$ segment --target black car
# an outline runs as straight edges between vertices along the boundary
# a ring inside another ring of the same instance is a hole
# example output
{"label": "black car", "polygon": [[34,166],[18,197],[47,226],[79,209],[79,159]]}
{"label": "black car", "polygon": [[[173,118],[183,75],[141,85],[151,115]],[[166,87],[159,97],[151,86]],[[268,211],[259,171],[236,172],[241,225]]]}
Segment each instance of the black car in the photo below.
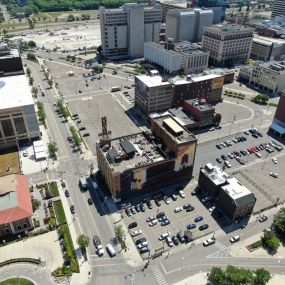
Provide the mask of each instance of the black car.
{"label": "black car", "polygon": [[216,158],[216,160],[218,163],[222,163],[222,160],[220,158]]}
{"label": "black car", "polygon": [[188,204],[183,205],[183,209],[188,209],[186,208],[192,207],[190,203],[186,203]]}
{"label": "black car", "polygon": [[226,155],[221,155],[221,158],[224,160],[228,160],[228,159]]}
{"label": "black car", "polygon": [[173,235],[172,240],[175,245],[178,245],[179,243],[179,241],[177,237],[175,235],[174,237]]}
{"label": "black car", "polygon": [[73,205],[71,205],[70,208],[71,213],[74,214],[75,214],[75,206]]}
{"label": "black car", "polygon": [[166,215],[165,214],[164,212],[161,212],[157,214],[156,217],[158,219]]}
{"label": "black car", "polygon": [[149,247],[145,247],[140,250],[140,254],[147,253],[145,252],[150,252],[150,251]]}
{"label": "black car", "polygon": [[93,204],[93,202],[91,198],[88,198],[88,204],[91,205]]}
{"label": "black car", "polygon": [[255,138],[256,138],[260,137],[255,133],[254,133],[251,135]]}
{"label": "black car", "polygon": [[259,137],[263,137],[262,133],[258,131],[256,133]]}
{"label": "black car", "polygon": [[126,207],[125,212],[127,215],[127,216],[131,216],[132,214],[129,208],[127,208]]}
{"label": "black car", "polygon": [[128,225],[128,229],[132,229],[136,227],[137,227],[137,222],[133,222]]}
{"label": "black car", "polygon": [[177,235],[177,237],[180,243],[185,243],[185,241],[184,234],[182,232],[178,232]]}
{"label": "black car", "polygon": [[141,243],[146,241],[146,238],[144,237],[141,238],[135,241],[136,246],[137,245]]}
{"label": "black car", "polygon": [[222,149],[222,146],[219,144],[218,144],[215,146],[219,149]]}
{"label": "black car", "polygon": [[73,141],[72,137],[69,136],[67,139],[70,143],[71,142]]}
{"label": "black car", "polygon": [[189,206],[186,210],[186,212],[190,212],[194,210],[195,209],[192,205],[190,208]]}
{"label": "black car", "polygon": [[150,203],[152,202],[148,200],[146,203],[147,207],[150,209],[154,208],[153,207],[152,203]]}
{"label": "black car", "polygon": [[86,137],[91,135],[89,133],[85,133],[81,136]]}
{"label": "black car", "polygon": [[140,208],[141,212],[145,212],[145,208],[143,204],[140,204]]}
{"label": "black car", "polygon": [[140,205],[138,203],[135,207],[136,211],[139,212],[141,211]]}
{"label": "black car", "polygon": [[86,127],[80,127],[79,130],[80,131],[86,130]]}
{"label": "black car", "polygon": [[202,231],[210,227],[209,226],[208,224],[203,224],[205,225],[201,225],[199,228],[200,231]]}
{"label": "black car", "polygon": [[66,191],[64,192],[66,197],[70,197],[70,194],[68,190],[64,190]]}
{"label": "black car", "polygon": [[142,203],[147,203],[147,201],[150,201],[146,198],[143,198],[141,202]]}
{"label": "black car", "polygon": [[176,201],[177,200],[177,196],[175,194],[171,194],[171,197],[173,201]]}

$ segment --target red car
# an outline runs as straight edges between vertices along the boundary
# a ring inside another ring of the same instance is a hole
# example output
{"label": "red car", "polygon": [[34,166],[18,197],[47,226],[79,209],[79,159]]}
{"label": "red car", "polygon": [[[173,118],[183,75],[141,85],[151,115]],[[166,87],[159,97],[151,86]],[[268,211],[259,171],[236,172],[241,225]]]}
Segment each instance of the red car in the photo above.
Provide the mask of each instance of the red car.
{"label": "red car", "polygon": [[159,199],[156,199],[155,202],[157,206],[161,206],[161,204]]}

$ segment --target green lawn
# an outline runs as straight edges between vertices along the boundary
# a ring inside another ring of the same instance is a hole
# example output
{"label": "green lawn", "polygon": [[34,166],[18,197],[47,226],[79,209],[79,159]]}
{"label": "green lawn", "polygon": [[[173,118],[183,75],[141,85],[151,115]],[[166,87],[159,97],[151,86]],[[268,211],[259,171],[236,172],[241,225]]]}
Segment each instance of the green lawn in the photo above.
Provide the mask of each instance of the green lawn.
{"label": "green lawn", "polygon": [[10,278],[12,279],[8,279],[4,281],[0,282],[0,285],[35,285],[34,283],[29,280],[22,278]]}
{"label": "green lawn", "polygon": [[57,220],[57,221],[59,225],[67,223],[66,222],[66,218],[62,204],[62,202],[61,201],[57,201],[53,203],[54,208]]}
{"label": "green lawn", "polygon": [[59,191],[56,183],[54,182],[50,183],[49,184],[49,189],[53,197],[55,197],[59,196]]}

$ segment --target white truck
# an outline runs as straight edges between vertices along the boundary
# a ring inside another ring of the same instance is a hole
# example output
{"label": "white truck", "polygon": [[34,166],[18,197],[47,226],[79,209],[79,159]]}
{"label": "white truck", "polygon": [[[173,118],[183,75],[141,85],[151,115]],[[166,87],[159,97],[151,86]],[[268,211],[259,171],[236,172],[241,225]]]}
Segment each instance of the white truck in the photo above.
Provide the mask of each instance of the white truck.
{"label": "white truck", "polygon": [[81,190],[87,190],[88,188],[87,181],[85,176],[81,176],[79,179],[79,183],[81,188],[83,189]]}

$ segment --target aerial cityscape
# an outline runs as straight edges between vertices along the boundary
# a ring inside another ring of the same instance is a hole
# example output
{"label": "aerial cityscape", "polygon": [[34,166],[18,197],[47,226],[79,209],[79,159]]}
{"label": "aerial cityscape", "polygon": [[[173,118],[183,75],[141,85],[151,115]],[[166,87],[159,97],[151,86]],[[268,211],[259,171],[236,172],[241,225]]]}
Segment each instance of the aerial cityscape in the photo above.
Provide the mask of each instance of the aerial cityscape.
{"label": "aerial cityscape", "polygon": [[0,285],[52,285],[57,284],[86,285],[90,284],[107,285],[281,285],[285,284],[285,130],[285,0],[153,0],[133,2],[125,0],[100,1],[96,0],[0,0]]}

